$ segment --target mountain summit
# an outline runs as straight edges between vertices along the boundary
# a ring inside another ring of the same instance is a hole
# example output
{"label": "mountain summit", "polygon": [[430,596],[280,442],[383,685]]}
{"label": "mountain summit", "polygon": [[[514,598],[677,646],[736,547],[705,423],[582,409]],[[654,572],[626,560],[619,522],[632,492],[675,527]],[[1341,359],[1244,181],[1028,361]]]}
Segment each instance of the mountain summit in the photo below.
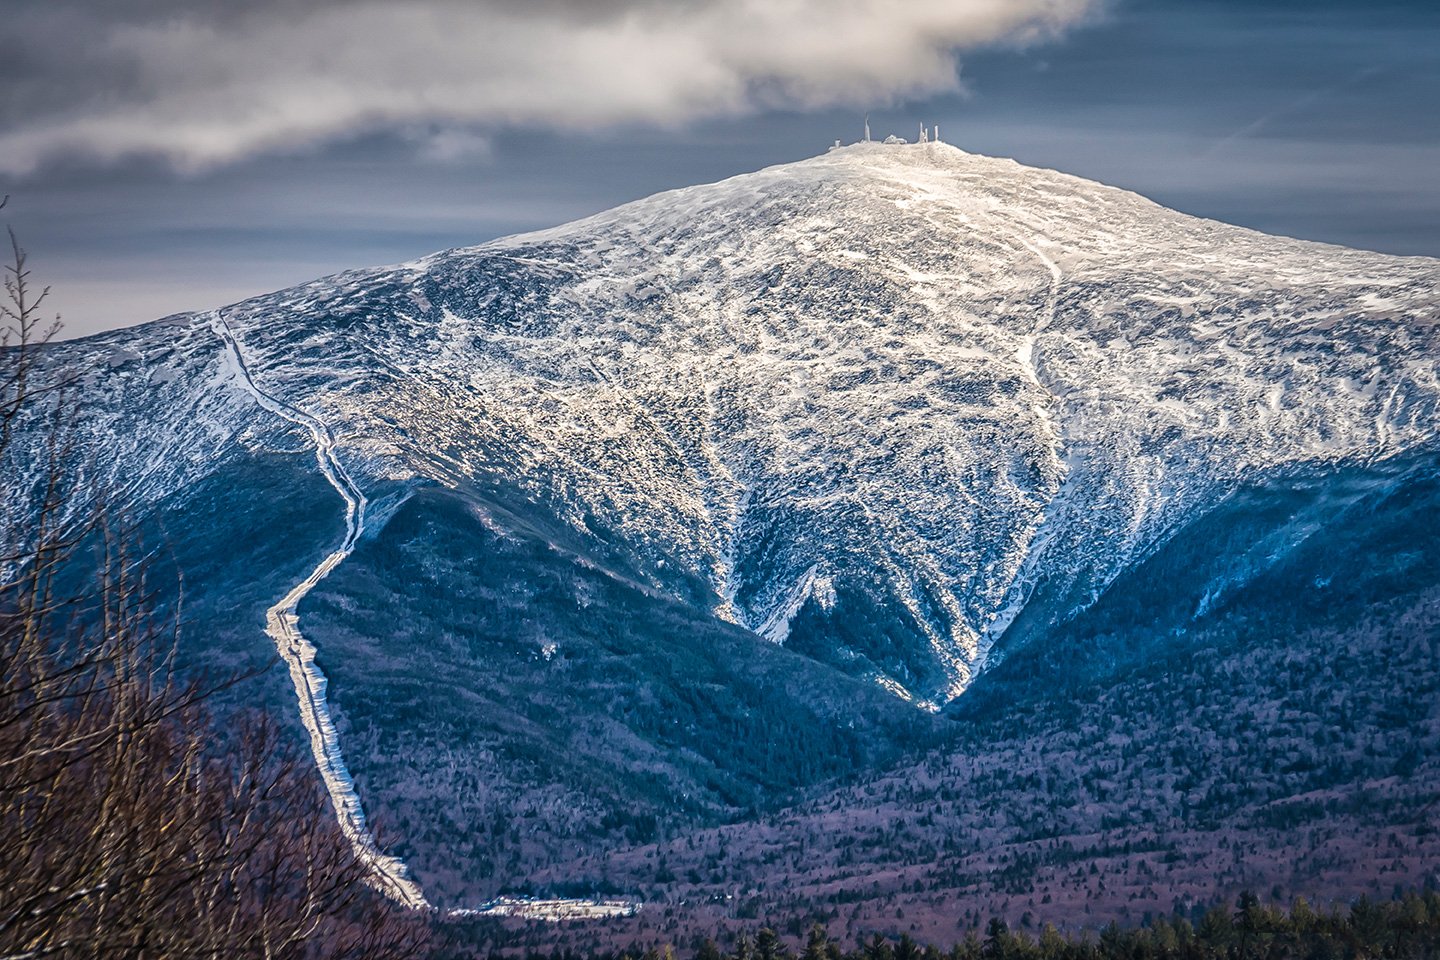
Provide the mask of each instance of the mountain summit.
{"label": "mountain summit", "polygon": [[[76,395],[94,460],[109,485],[142,507],[189,523],[200,570],[242,572],[215,558],[256,538],[270,537],[242,566],[254,585],[245,602],[213,600],[213,623],[229,609],[236,645],[261,641],[262,611],[307,622],[305,592],[330,643],[312,635],[351,723],[385,732],[415,720],[384,706],[417,693],[353,691],[346,707],[346,669],[363,684],[425,662],[427,677],[406,683],[455,684],[451,746],[483,769],[498,744],[558,735],[555,720],[532,717],[521,727],[501,718],[522,686],[492,689],[484,711],[466,684],[521,683],[527,695],[575,709],[566,684],[591,684],[586,709],[630,770],[655,763],[655,743],[709,766],[680,778],[687,804],[745,805],[728,780],[742,762],[684,734],[684,710],[698,717],[762,717],[760,703],[710,704],[709,693],[667,707],[674,726],[621,706],[610,669],[641,670],[653,690],[699,682],[679,668],[706,640],[706,691],[808,678],[778,698],[804,702],[826,734],[853,708],[846,741],[794,740],[860,760],[908,721],[891,711],[899,701],[936,709],[963,692],[987,664],[1090,606],[1109,584],[1246,483],[1382,460],[1435,447],[1440,399],[1440,263],[1282,239],[1176,213],[1123,190],[935,144],[867,143],[713,184],[668,192],[553,229],[426,257],[390,268],[354,271],[207,313],[174,318],[50,348],[51,363],[85,373]],[[1202,609],[1308,536],[1242,546],[1228,572],[1203,585]],[[267,495],[306,505],[295,520],[242,515]],[[369,766],[401,749],[363,740]],[[631,632],[654,624],[642,664]],[[318,757],[335,728],[312,727]],[[608,667],[576,671],[593,651]]]}
{"label": "mountain summit", "polygon": [[[610,545],[645,584],[712,607],[714,614],[921,701],[938,703],[962,691],[995,641],[1042,583],[1060,611],[1083,604],[1193,512],[1255,473],[1299,464],[1385,457],[1435,439],[1438,264],[1274,238],[1176,213],[1118,189],[932,144],[859,144],[731,180],[657,195],[563,227],[440,254],[398,267],[345,274],[221,310],[264,388],[330,424],[339,454],[360,482],[487,484],[541,505],[580,538]],[[251,423],[274,419],[240,387],[206,315],[80,341],[59,352],[93,370],[86,394],[108,412],[93,424],[98,441],[166,433],[113,463],[149,499],[184,489]]]}

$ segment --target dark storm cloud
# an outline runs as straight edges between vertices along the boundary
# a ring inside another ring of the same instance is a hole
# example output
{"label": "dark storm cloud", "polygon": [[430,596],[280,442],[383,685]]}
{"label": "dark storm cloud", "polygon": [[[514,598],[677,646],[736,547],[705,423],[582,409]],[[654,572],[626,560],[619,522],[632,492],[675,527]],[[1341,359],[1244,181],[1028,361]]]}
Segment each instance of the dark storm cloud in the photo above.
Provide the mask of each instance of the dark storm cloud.
{"label": "dark storm cloud", "polygon": [[[651,122],[601,126],[578,135],[541,110],[527,127],[455,118],[444,98],[399,120],[361,119],[372,135],[345,134],[307,149],[264,151],[183,176],[142,156],[97,166],[72,142],[26,176],[0,176],[0,192],[13,194],[5,215],[33,252],[38,282],[51,283],[70,336],[217,305],[347,268],[401,260],[589,214],[659,190],[708,181],[819,153],[836,138],[856,139],[865,108],[877,134],[912,135],[918,121],[941,122],[947,141],[978,153],[1005,156],[1130,188],[1176,209],[1277,233],[1397,253],[1440,256],[1440,2],[1424,0],[1119,0],[1049,44],[978,44],[964,55],[966,95],[957,95],[949,72],[934,95],[894,93],[888,109],[876,100],[819,109],[762,109],[775,84],[751,69],[741,110],[671,129]],[[243,77],[270,70],[284,52],[261,50],[254,37],[264,26],[365,9],[370,4],[280,0],[44,0],[6,0],[0,40],[0,137],[27,135],[110,111],[135,113],[181,96],[110,44],[114,35],[163,23],[204,24],[257,51]],[[716,15],[711,0],[490,0],[497,17],[564,22],[572,35],[606,30],[638,11],[658,10],[672,21]],[[816,12],[810,32],[828,30],[836,14],[866,4],[816,1],[795,7]],[[855,56],[891,68],[883,30]],[[1035,23],[1068,24],[1076,7],[1055,6]],[[399,9],[448,10],[432,0],[394,0]],[[923,11],[931,5],[890,0],[887,10]],[[337,40],[331,36],[304,55],[322,59]],[[215,99],[215,85],[194,83],[196,97]],[[517,62],[544,65],[533,46]],[[191,65],[187,84],[205,72]]]}
{"label": "dark storm cloud", "polygon": [[[594,130],[621,123],[669,124],[769,109],[881,102],[957,89],[956,51],[987,44],[1021,43],[1053,35],[1094,13],[1101,0],[584,0],[415,0],[411,2],[264,0],[242,4],[153,0],[118,5],[109,0],[20,0],[12,12],[5,97],[0,122],[0,169],[25,173],[55,158],[84,157],[112,161],[135,155],[163,157],[179,168],[196,168],[376,130],[440,125],[449,128],[511,126]],[[465,148],[463,140],[437,147],[442,153]]]}

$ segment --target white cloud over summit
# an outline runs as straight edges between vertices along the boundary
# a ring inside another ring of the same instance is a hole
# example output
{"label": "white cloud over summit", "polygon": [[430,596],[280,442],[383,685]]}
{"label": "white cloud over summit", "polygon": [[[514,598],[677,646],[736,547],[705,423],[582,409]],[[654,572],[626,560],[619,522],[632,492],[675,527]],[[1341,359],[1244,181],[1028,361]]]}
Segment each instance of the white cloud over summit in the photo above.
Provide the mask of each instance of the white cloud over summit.
{"label": "white cloud over summit", "polygon": [[361,133],[422,127],[484,132],[511,126],[584,130],[631,123],[667,125],[764,109],[878,104],[957,88],[957,52],[985,44],[1034,42],[1053,36],[1093,13],[1103,0],[399,0],[270,0],[232,5],[209,0],[151,0],[119,5],[110,0],[18,0],[9,37],[0,44],[0,170],[23,174],[57,158],[114,161],[134,156],[161,157],[180,169],[204,168],[274,149],[292,149]]}

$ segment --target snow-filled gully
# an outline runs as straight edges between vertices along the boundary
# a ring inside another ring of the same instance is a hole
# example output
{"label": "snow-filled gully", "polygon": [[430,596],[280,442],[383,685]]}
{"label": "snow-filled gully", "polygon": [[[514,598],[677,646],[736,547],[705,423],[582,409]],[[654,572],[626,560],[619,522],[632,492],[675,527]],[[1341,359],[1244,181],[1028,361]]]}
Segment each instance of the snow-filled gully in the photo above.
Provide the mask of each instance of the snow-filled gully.
{"label": "snow-filled gully", "polygon": [[416,910],[430,906],[417,883],[411,879],[402,860],[382,853],[369,830],[363,808],[347,768],[326,698],[327,678],[315,662],[316,648],[299,631],[297,605],[317,584],[349,556],[364,529],[367,500],[336,457],[332,432],[324,422],[262,390],[253,380],[239,342],[220,311],[210,313],[210,325],[225,346],[239,381],[262,408],[292,423],[305,427],[313,437],[319,469],[346,504],[346,534],[338,549],[326,556],[316,568],[266,611],[266,632],[287,664],[296,693],[301,719],[309,734],[312,751],[343,832],[360,860],[370,868],[372,885],[396,901]]}
{"label": "snow-filled gully", "polygon": [[[990,649],[1016,618],[1029,600],[1036,581],[1035,566],[1054,534],[1052,522],[1067,498],[1070,467],[1061,427],[1052,411],[1037,405],[1034,409],[1051,433],[1054,455],[1066,468],[1059,488],[1045,507],[1026,549],[1026,557],[1006,592],[1006,601],[982,631],[975,663],[976,675],[985,669]],[[1064,276],[1060,267],[1037,243],[1027,238],[1025,226],[1003,215],[996,219],[1021,247],[1036,258],[1050,276],[1044,311],[1029,333],[1021,339],[1015,358],[1024,376],[1039,390],[1057,400],[1041,378],[1035,362],[1034,349],[1039,336],[1056,321]]]}

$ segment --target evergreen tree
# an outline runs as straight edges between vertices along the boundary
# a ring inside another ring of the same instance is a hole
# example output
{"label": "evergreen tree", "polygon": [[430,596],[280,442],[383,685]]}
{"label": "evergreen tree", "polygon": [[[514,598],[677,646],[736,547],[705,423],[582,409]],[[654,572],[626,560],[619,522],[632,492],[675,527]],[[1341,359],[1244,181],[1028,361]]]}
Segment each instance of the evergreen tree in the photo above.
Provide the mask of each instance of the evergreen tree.
{"label": "evergreen tree", "polygon": [[803,956],[803,960],[828,960],[828,951],[829,941],[828,934],[824,926],[817,922],[811,926]]}
{"label": "evergreen tree", "polygon": [[890,944],[879,932],[873,934],[871,940],[862,947],[864,960],[894,960],[893,951]]}
{"label": "evergreen tree", "polygon": [[1010,955],[1011,934],[1007,923],[1002,918],[992,918],[988,925],[982,955],[988,960],[1006,960]]}
{"label": "evergreen tree", "polygon": [[756,960],[780,960],[789,956],[788,949],[773,929],[767,928],[760,929],[756,938]]}
{"label": "evergreen tree", "polygon": [[1058,960],[1066,955],[1069,944],[1052,923],[1046,923],[1040,936],[1038,946],[1039,956],[1045,960]]}

